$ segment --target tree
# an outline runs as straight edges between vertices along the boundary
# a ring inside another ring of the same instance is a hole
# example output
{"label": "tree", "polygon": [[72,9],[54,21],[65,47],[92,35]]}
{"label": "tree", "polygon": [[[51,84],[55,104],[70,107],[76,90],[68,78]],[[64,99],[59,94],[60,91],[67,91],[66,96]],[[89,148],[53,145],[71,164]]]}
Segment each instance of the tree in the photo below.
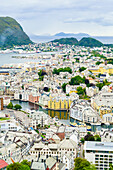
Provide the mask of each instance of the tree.
{"label": "tree", "polygon": [[85,141],[95,141],[94,137],[89,131],[85,137],[84,136]]}
{"label": "tree", "polygon": [[103,86],[112,84],[105,79],[103,82],[104,83],[97,83],[96,85],[99,89],[100,90],[101,90]]}
{"label": "tree", "polygon": [[95,141],[101,141],[101,137],[99,135],[95,135],[94,137]]}
{"label": "tree", "polygon": [[63,92],[66,93],[66,87],[67,83],[64,83],[62,86]]}
{"label": "tree", "polygon": [[7,166],[7,170],[30,170],[30,167],[27,165],[20,163],[16,162],[18,163],[14,163]]}
{"label": "tree", "polygon": [[99,65],[103,62],[98,61],[97,60],[96,65]]}
{"label": "tree", "polygon": [[22,85],[22,89],[24,89],[24,85]]}
{"label": "tree", "polygon": [[26,165],[30,167],[31,166],[31,162],[30,162],[27,160],[23,160],[21,163],[21,164]]}
{"label": "tree", "polygon": [[84,144],[85,140],[83,137],[82,137],[80,141],[81,141],[82,144]]}
{"label": "tree", "polygon": [[21,105],[17,104],[13,107],[17,110],[21,110],[22,109]]}
{"label": "tree", "polygon": [[71,85],[80,85],[81,83],[85,83],[85,77],[83,77],[83,78],[79,76],[74,76],[76,77],[72,77],[70,82],[68,83]]}
{"label": "tree", "polygon": [[46,87],[45,86],[43,90],[46,92],[49,92],[50,90],[50,88]]}
{"label": "tree", "polygon": [[86,85],[89,84],[89,80],[87,79],[85,79],[85,83]]}
{"label": "tree", "polygon": [[44,75],[48,75],[47,74],[45,70],[40,70],[38,73],[39,77],[39,81],[43,81]]}
{"label": "tree", "polygon": [[90,163],[90,162],[85,159],[79,158],[79,157],[75,159],[75,165],[74,170],[96,170],[95,166]]}
{"label": "tree", "polygon": [[80,69],[79,67],[79,72],[81,72],[87,69],[85,67],[81,67]]}
{"label": "tree", "polygon": [[9,109],[13,109],[13,105],[12,102],[10,102],[7,107]]}
{"label": "tree", "polygon": [[108,165],[110,166],[109,170],[113,170],[113,165],[112,164]]}
{"label": "tree", "polygon": [[66,67],[64,68],[60,68],[58,69],[54,68],[53,73],[54,74],[60,75],[58,74],[61,72],[69,72],[71,74],[72,73],[72,69],[70,67]]}
{"label": "tree", "polygon": [[84,89],[80,86],[81,87],[77,87],[77,94],[79,95],[83,95],[81,96],[85,95],[85,87]]}

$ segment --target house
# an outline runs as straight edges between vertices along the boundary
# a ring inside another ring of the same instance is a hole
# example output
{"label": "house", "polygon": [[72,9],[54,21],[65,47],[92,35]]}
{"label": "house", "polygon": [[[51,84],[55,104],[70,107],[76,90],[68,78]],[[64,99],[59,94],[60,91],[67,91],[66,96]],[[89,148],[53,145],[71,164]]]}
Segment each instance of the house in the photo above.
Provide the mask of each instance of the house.
{"label": "house", "polygon": [[71,122],[75,122],[73,121],[77,122],[80,121],[93,123],[97,122],[97,116],[95,110],[91,107],[87,101],[82,100],[78,99],[80,100],[74,100],[72,104],[71,103],[70,112],[70,118]]}
{"label": "house", "polygon": [[0,170],[6,170],[6,169],[8,165],[4,160],[0,159]]}
{"label": "house", "polygon": [[113,142],[113,129],[107,130],[109,129],[101,129],[100,135],[101,137],[101,141],[104,142]]}

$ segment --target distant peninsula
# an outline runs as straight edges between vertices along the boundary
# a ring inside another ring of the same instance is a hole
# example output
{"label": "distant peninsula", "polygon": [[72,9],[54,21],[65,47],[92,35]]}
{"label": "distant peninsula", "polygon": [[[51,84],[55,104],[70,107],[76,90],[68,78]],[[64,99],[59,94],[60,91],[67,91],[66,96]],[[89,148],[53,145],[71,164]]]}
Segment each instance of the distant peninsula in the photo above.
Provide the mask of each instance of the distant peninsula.
{"label": "distant peninsula", "polygon": [[61,44],[66,44],[79,46],[92,47],[100,47],[104,45],[103,43],[93,38],[89,37],[86,37],[82,38],[79,42],[76,38],[70,37],[72,38],[66,38],[56,39],[50,42],[57,42]]}
{"label": "distant peninsula", "polygon": [[78,34],[73,33],[69,33],[59,32],[61,33],[57,33],[53,36],[58,36],[65,37],[65,38],[69,36],[76,37],[89,37],[91,35],[84,33],[76,33]]}
{"label": "distant peninsula", "polygon": [[33,43],[28,36],[23,30],[23,29],[19,23],[14,19],[10,17],[0,17],[0,47],[11,47],[15,45],[27,45],[31,43]]}

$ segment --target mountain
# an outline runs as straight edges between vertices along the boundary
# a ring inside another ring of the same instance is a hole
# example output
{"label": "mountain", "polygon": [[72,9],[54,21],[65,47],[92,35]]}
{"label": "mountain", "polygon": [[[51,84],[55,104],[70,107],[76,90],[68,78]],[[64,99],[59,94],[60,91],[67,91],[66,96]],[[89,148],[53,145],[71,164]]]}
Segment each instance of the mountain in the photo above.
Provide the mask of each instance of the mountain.
{"label": "mountain", "polygon": [[23,30],[23,29],[19,23],[14,19],[10,17],[0,17],[0,47],[10,47],[14,45],[26,45],[30,43],[33,43],[27,35]]}
{"label": "mountain", "polygon": [[69,38],[73,37],[78,39],[76,40],[79,40],[83,38],[84,37],[89,37],[89,34],[81,33],[76,34],[72,33],[67,33],[62,32],[58,33],[54,35],[48,35],[50,34],[42,35],[32,35],[34,34],[30,35],[30,37],[33,41],[38,43],[51,41],[55,39],[65,38]]}
{"label": "mountain", "polygon": [[59,39],[56,39],[51,42],[57,42],[61,44],[65,44],[74,45],[78,45],[78,40],[75,38],[63,38]]}
{"label": "mountain", "polygon": [[79,37],[79,36],[84,37],[89,37],[91,35],[84,33],[80,33],[76,34],[72,33],[67,33],[61,32],[54,35],[55,36],[59,36],[63,37],[64,35],[64,37],[68,36]]}
{"label": "mountain", "polygon": [[88,34],[84,33],[80,33],[76,34],[72,33],[67,33],[61,32],[54,35],[45,34],[47,35],[43,34],[45,35],[37,35],[31,34],[30,37],[32,41],[39,43],[43,43],[55,40],[56,39],[64,38],[68,38],[72,37],[77,38],[78,41],[82,39],[84,37],[91,37],[103,43],[104,44],[113,44],[113,36],[92,36]]}
{"label": "mountain", "polygon": [[99,47],[104,46],[102,45],[104,44],[99,41],[93,38],[89,37],[87,38],[86,37],[82,38],[79,42],[79,46],[92,47]]}
{"label": "mountain", "polygon": [[86,37],[82,38],[79,42],[76,38],[66,38],[56,39],[50,42],[57,42],[61,44],[78,45],[78,46],[93,47],[99,47],[104,46],[102,45],[104,44],[99,41],[93,38],[89,37],[87,38]]}

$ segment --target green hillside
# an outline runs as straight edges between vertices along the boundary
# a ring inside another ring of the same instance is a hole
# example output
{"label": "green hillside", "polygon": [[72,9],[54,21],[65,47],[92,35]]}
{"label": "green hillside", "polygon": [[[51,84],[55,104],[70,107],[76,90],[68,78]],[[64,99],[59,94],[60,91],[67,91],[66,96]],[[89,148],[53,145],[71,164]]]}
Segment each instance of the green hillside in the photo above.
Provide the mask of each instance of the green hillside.
{"label": "green hillside", "polygon": [[0,47],[9,47],[15,45],[26,45],[30,43],[32,43],[32,42],[27,35],[23,30],[20,24],[14,19],[10,17],[0,17]]}
{"label": "green hillside", "polygon": [[78,45],[78,40],[75,38],[63,38],[59,39],[56,39],[51,42],[57,42],[61,44],[65,44],[74,45]]}
{"label": "green hillside", "polygon": [[87,37],[89,38],[83,38],[79,41],[75,38],[66,38],[56,39],[51,42],[57,42],[61,44],[78,45],[77,46],[93,47],[99,47],[104,46],[102,45],[104,44],[99,41],[93,38]]}
{"label": "green hillside", "polygon": [[83,38],[79,41],[79,46],[92,47],[99,47],[104,46],[102,45],[104,44],[99,41],[93,38],[88,37],[88,38],[85,37]]}

